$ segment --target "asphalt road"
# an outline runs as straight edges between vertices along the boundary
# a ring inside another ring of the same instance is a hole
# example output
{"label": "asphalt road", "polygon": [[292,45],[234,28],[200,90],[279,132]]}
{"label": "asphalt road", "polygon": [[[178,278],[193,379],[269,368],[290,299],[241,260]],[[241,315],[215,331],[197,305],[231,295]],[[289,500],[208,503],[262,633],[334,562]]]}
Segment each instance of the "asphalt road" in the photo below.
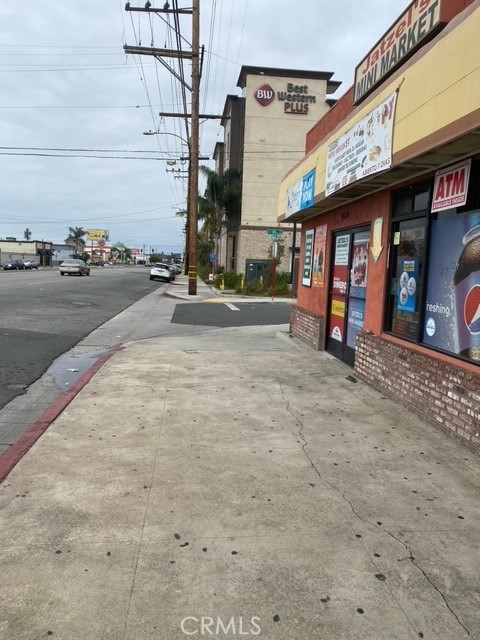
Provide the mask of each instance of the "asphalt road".
{"label": "asphalt road", "polygon": [[280,324],[290,323],[291,305],[283,302],[270,302],[267,298],[265,302],[239,302],[219,304],[200,303],[177,305],[172,318],[172,323],[203,326],[226,327],[253,326]]}
{"label": "asphalt road", "polygon": [[57,270],[49,269],[34,271],[0,271],[0,409],[21,393],[47,370],[48,366],[60,355],[66,352],[92,331],[149,293],[166,286],[149,280],[147,269],[139,267],[93,268],[90,277],[69,276],[61,277]]}

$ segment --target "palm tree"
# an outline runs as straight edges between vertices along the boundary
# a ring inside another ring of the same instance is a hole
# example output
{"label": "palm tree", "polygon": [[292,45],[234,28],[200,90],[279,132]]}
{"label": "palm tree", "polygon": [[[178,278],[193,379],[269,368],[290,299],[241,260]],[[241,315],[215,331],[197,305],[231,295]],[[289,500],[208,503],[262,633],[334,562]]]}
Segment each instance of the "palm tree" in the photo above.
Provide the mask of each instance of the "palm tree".
{"label": "palm tree", "polygon": [[85,241],[83,237],[87,234],[87,231],[81,227],[69,227],[69,234],[65,241],[67,243],[73,243],[75,246],[75,255],[78,256],[83,253],[83,249],[85,245]]}
{"label": "palm tree", "polygon": [[202,234],[206,243],[216,250],[219,239],[224,228],[228,230],[235,228],[239,221],[241,205],[241,176],[237,170],[230,169],[221,175],[203,165],[198,167],[208,181],[203,197],[199,197],[199,219],[203,220]]}

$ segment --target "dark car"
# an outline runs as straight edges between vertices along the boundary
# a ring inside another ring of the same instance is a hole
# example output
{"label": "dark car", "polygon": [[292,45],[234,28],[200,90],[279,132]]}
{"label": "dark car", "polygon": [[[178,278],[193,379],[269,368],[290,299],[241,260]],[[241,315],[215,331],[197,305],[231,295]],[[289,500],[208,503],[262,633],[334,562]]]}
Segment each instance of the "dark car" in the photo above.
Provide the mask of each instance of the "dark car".
{"label": "dark car", "polygon": [[23,260],[19,259],[13,259],[15,260],[10,260],[5,263],[4,262],[3,269],[6,270],[22,270],[26,269],[25,263]]}

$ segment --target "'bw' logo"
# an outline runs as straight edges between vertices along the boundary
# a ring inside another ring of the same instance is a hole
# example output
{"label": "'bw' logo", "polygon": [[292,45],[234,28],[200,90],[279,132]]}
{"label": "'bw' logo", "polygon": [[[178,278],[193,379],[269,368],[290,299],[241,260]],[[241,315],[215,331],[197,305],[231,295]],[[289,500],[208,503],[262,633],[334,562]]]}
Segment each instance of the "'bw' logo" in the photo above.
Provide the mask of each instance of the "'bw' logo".
{"label": "'bw' logo", "polygon": [[275,95],[274,91],[269,84],[263,84],[255,91],[254,95],[256,99],[261,106],[268,106],[274,99]]}

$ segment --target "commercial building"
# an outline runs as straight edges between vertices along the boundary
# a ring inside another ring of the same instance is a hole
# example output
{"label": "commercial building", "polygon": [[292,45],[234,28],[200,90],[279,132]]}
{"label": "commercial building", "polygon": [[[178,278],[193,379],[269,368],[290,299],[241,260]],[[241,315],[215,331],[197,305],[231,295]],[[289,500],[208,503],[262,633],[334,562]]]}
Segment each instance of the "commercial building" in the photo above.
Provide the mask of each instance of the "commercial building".
{"label": "commercial building", "polygon": [[[278,190],[282,178],[295,161],[303,157],[305,150],[305,137],[307,132],[331,107],[334,102],[329,97],[341,83],[330,80],[333,74],[329,72],[246,66],[242,66],[237,84],[243,91],[242,97],[231,95],[227,96],[221,123],[224,128],[224,143],[215,148],[216,170],[220,175],[228,169],[236,169],[241,175],[242,200],[240,217],[226,221],[224,232],[219,240],[218,261],[221,266],[246,274],[247,279],[261,272],[268,258],[271,241],[267,231],[278,226],[277,219]],[[284,244],[287,249],[282,269],[289,272],[291,266],[292,226],[288,224],[282,224]]]}
{"label": "commercial building", "polygon": [[284,178],[280,189],[278,223],[302,223],[300,268],[297,301],[292,313],[291,332],[316,349],[324,349],[353,366],[358,376],[392,398],[397,400],[478,452],[480,445],[480,37],[480,0],[415,0],[357,65],[354,84],[325,116],[306,134],[306,156]]}
{"label": "commercial building", "polygon": [[6,261],[16,259],[34,260],[38,262],[40,266],[52,266],[53,247],[51,242],[39,241],[25,241],[27,240],[18,241],[14,238],[8,238],[10,239],[0,240],[0,265]]}

